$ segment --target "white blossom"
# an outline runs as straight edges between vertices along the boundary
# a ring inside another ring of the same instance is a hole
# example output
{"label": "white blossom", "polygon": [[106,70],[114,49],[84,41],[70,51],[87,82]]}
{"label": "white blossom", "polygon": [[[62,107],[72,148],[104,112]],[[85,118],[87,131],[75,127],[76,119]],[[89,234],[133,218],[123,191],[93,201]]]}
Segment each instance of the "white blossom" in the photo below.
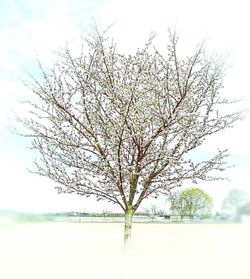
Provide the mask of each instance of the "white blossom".
{"label": "white blossom", "polygon": [[229,100],[220,98],[220,92],[223,87],[224,66],[221,62],[206,56],[203,45],[193,55],[182,59],[178,57],[176,36],[171,34],[166,56],[161,54],[153,47],[153,40],[149,40],[143,49],[138,50],[134,55],[123,55],[116,52],[115,44],[101,34],[87,39],[81,55],[73,57],[68,49],[60,53],[57,62],[52,70],[46,71],[42,68],[43,80],[34,80],[32,88],[38,100],[30,104],[31,108],[30,118],[23,119],[23,123],[27,130],[27,135],[33,137],[32,146],[40,155],[35,164],[37,173],[48,177],[57,183],[59,192],[75,193],[87,196],[96,196],[98,200],[105,199],[121,206],[125,212],[130,205],[135,212],[142,200],[150,196],[156,197],[160,194],[168,194],[171,189],[182,185],[183,181],[189,179],[193,181],[217,179],[211,176],[211,172],[225,169],[224,159],[227,155],[227,151],[220,151],[210,159],[199,163],[193,163],[188,157],[189,152],[202,144],[207,137],[233,125],[242,115],[238,112],[222,115],[220,108],[230,104]]}

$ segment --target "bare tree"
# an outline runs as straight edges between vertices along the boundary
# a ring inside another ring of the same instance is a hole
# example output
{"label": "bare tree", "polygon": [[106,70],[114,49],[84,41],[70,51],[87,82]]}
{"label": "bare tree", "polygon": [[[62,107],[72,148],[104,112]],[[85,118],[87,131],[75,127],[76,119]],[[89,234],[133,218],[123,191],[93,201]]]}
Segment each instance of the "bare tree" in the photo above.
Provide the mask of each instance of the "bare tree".
{"label": "bare tree", "polygon": [[88,197],[93,195],[99,200],[106,200],[120,206],[125,214],[125,244],[130,239],[133,214],[145,198],[168,194],[171,189],[181,186],[184,180],[208,180],[217,179],[210,172],[216,170],[225,170],[224,159],[228,154],[226,150],[220,151],[208,160],[195,163],[188,157],[188,153],[202,144],[208,136],[229,127],[242,116],[239,112],[223,114],[218,109],[232,102],[220,97],[224,73],[224,65],[219,60],[206,56],[203,44],[190,56],[183,59],[178,57],[177,48],[178,36],[170,33],[170,41],[165,55],[160,54],[154,46],[152,38],[133,55],[124,55],[117,52],[115,44],[103,33],[96,32],[83,41],[82,53],[74,57],[68,47],[60,52],[58,61],[51,70],[45,70],[41,65],[42,79],[34,78],[31,87],[38,100],[30,102],[31,115],[22,121],[27,130],[26,135],[32,137],[32,148],[40,154],[35,162],[37,174],[48,177],[56,182],[57,191],[65,193],[74,193]]}
{"label": "bare tree", "polygon": [[148,215],[147,216],[151,217],[152,222],[153,221],[155,220],[157,215],[161,213],[161,212],[157,206],[158,205],[152,204],[151,203],[150,207],[146,207],[144,210],[144,213]]}

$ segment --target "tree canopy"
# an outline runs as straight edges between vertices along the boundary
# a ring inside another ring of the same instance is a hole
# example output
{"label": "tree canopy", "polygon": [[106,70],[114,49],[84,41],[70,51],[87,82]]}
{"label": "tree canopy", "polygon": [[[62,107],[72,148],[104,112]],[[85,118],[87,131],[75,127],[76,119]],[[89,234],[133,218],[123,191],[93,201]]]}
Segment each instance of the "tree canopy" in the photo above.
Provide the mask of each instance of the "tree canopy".
{"label": "tree canopy", "polygon": [[248,194],[245,191],[235,188],[231,190],[230,190],[227,195],[223,201],[222,206],[222,210],[227,212],[229,214],[235,214],[237,213],[239,208],[248,202],[250,198]]}
{"label": "tree canopy", "polygon": [[115,43],[106,34],[94,30],[92,35],[83,40],[82,52],[74,56],[68,47],[58,54],[58,59],[51,70],[47,70],[40,64],[42,78],[34,78],[30,86],[37,100],[29,102],[31,115],[21,121],[27,129],[26,135],[32,137],[32,148],[38,152],[35,173],[48,177],[56,182],[57,191],[65,193],[74,193],[88,197],[93,195],[99,200],[103,199],[118,205],[122,208],[131,221],[132,216],[144,199],[150,197],[157,197],[162,194],[167,195],[171,189],[181,186],[184,180],[215,180],[214,171],[226,169],[224,159],[228,154],[226,150],[220,150],[209,159],[195,163],[188,154],[203,143],[208,136],[230,127],[242,116],[239,112],[225,113],[221,108],[232,103],[219,95],[223,87],[224,65],[220,60],[207,55],[202,44],[195,50],[194,54],[183,58],[178,55],[178,36],[174,33],[170,33],[168,46],[163,56],[154,46],[152,37],[143,48],[139,49],[133,54],[122,54],[117,52]]}
{"label": "tree canopy", "polygon": [[181,218],[188,216],[192,219],[197,216],[202,217],[206,217],[210,216],[211,212],[212,204],[212,198],[206,193],[202,190],[198,188],[189,188],[185,190],[184,190],[178,194],[172,195],[172,198],[170,199],[171,203],[171,208],[172,214],[177,214],[181,216]]}
{"label": "tree canopy", "polygon": [[250,201],[247,202],[239,207],[237,209],[237,214],[242,215],[250,215]]}

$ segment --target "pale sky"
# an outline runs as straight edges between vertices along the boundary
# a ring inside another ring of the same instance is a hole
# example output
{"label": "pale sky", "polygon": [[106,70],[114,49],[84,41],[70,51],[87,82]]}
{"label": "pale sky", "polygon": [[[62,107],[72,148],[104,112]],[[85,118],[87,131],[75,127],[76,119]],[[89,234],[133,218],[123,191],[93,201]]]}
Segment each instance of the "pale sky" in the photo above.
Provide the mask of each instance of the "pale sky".
{"label": "pale sky", "polygon": [[[51,181],[31,174],[25,169],[32,168],[34,155],[27,147],[29,141],[9,132],[9,126],[13,126],[13,112],[23,115],[25,111],[18,103],[28,95],[27,88],[23,87],[22,80],[27,77],[27,71],[33,73],[37,70],[35,62],[37,56],[46,65],[52,65],[55,58],[53,52],[68,42],[77,51],[79,39],[88,29],[89,24],[94,20],[100,26],[105,27],[113,24],[109,34],[114,37],[118,45],[118,49],[123,52],[130,52],[143,45],[152,31],[157,33],[156,43],[163,52],[167,41],[167,28],[176,28],[180,38],[180,48],[184,53],[192,50],[201,40],[206,39],[208,51],[217,52],[228,58],[229,68],[225,81],[225,87],[223,93],[230,98],[243,98],[240,108],[250,108],[249,76],[250,48],[249,29],[250,23],[248,1],[240,0],[235,1],[215,0],[181,0],[177,1],[159,0],[150,1],[142,0],[96,0],[92,1],[84,0],[0,0],[0,55],[1,59],[0,70],[1,97],[0,108],[0,171],[1,175],[0,190],[0,209],[10,209],[33,212],[78,210],[99,211],[107,208],[116,211],[121,210],[116,205],[112,206],[74,195],[58,195]],[[218,148],[228,148],[231,155],[229,159],[231,163],[238,164],[235,168],[228,170],[223,174],[232,181],[199,182],[197,186],[208,192],[214,199],[215,208],[219,208],[222,200],[228,191],[236,187],[250,192],[248,177],[250,166],[250,135],[249,131],[250,117],[248,116],[243,122],[236,124],[234,129],[220,133],[211,138],[205,146],[202,154],[214,155]],[[164,209],[164,199],[158,201],[159,209]],[[142,204],[142,208],[151,203],[157,204],[156,200]],[[184,187],[194,186],[187,182]]]}

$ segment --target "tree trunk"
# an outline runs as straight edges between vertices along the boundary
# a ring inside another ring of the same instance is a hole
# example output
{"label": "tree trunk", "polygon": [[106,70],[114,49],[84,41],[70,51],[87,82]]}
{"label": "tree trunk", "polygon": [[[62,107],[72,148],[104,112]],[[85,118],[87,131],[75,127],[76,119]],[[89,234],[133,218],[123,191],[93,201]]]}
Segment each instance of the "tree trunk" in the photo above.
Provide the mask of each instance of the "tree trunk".
{"label": "tree trunk", "polygon": [[124,245],[125,251],[129,245],[131,241],[131,234],[132,224],[132,220],[134,212],[132,208],[132,206],[128,206],[128,207],[125,213],[124,236]]}
{"label": "tree trunk", "polygon": [[134,211],[132,208],[132,206],[128,206],[125,212],[124,229],[124,238],[123,257],[122,268],[121,279],[130,279],[132,276],[133,270],[132,266],[133,266],[130,255],[131,234],[132,224],[132,220],[134,212]]}

